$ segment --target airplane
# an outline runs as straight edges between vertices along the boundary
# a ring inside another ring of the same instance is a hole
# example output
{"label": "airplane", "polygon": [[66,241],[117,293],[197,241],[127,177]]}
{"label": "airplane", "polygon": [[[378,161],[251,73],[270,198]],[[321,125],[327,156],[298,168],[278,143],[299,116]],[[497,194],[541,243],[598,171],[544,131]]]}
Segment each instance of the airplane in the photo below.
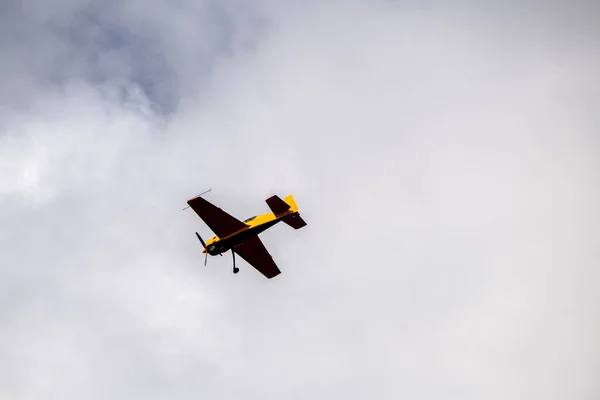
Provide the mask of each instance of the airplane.
{"label": "airplane", "polygon": [[215,256],[231,250],[233,259],[233,273],[237,274],[239,270],[234,262],[236,253],[268,279],[275,277],[281,273],[278,267],[258,236],[262,232],[276,224],[282,222],[297,230],[307,225],[298,212],[298,207],[291,193],[282,200],[276,194],[265,200],[272,212],[253,216],[241,221],[204,199],[201,194],[187,201],[187,203],[216,235],[205,242],[196,231],[196,235],[204,248],[205,258],[204,265],[206,266],[208,255]]}

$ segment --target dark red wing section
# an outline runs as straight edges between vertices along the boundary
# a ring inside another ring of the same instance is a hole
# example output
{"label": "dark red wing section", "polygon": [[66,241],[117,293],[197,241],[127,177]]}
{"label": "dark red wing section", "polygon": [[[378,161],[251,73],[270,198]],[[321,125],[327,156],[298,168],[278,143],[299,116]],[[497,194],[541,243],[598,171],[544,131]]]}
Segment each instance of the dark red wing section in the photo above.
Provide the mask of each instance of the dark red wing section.
{"label": "dark red wing section", "polygon": [[223,238],[233,233],[242,229],[247,229],[247,225],[227,213],[220,208],[212,204],[201,197],[197,197],[187,201],[188,204],[209,227],[219,238]]}
{"label": "dark red wing section", "polygon": [[240,244],[232,249],[247,262],[269,279],[273,278],[281,273],[271,256],[257,235]]}

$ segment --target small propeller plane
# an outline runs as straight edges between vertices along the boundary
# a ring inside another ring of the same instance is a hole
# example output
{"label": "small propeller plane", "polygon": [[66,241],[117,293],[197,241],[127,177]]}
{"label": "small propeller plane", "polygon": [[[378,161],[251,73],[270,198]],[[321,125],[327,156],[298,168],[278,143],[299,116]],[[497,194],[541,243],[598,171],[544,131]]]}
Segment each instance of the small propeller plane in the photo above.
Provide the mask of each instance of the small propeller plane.
{"label": "small propeller plane", "polygon": [[216,235],[205,242],[196,231],[196,235],[204,248],[205,258],[204,266],[206,265],[208,255],[215,256],[231,250],[233,259],[233,273],[237,274],[239,270],[235,264],[235,257],[236,253],[266,277],[270,279],[280,274],[281,272],[258,236],[262,232],[281,221],[296,230],[308,225],[300,216],[297,205],[291,193],[282,200],[276,194],[265,200],[272,212],[251,217],[242,222],[204,199],[202,194],[187,201],[187,203]]}

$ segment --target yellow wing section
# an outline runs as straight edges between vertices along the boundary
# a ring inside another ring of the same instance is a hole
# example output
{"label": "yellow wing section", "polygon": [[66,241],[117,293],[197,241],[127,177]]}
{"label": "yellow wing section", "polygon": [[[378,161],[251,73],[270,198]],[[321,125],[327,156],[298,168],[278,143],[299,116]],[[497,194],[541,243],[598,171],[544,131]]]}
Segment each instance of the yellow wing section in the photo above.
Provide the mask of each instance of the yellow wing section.
{"label": "yellow wing section", "polygon": [[290,194],[283,199],[285,203],[286,203],[290,206],[290,210],[293,212],[298,212],[298,207],[292,195]]}

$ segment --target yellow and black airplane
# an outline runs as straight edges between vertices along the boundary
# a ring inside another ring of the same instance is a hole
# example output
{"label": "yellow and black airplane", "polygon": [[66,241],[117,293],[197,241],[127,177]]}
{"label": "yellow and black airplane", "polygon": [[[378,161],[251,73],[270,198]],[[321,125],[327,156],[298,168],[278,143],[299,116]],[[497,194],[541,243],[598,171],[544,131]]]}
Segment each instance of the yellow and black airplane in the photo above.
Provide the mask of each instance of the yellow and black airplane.
{"label": "yellow and black airplane", "polygon": [[209,254],[215,256],[231,250],[233,259],[233,274],[238,273],[239,269],[235,266],[235,252],[266,277],[270,279],[280,274],[281,272],[258,236],[262,232],[279,222],[283,222],[295,229],[299,229],[307,225],[298,212],[298,208],[292,195],[288,195],[283,200],[276,195],[265,200],[272,212],[251,217],[242,222],[206,200],[200,195],[187,201],[189,205],[216,235],[205,242],[196,231],[197,236],[204,248],[205,258],[205,265]]}

